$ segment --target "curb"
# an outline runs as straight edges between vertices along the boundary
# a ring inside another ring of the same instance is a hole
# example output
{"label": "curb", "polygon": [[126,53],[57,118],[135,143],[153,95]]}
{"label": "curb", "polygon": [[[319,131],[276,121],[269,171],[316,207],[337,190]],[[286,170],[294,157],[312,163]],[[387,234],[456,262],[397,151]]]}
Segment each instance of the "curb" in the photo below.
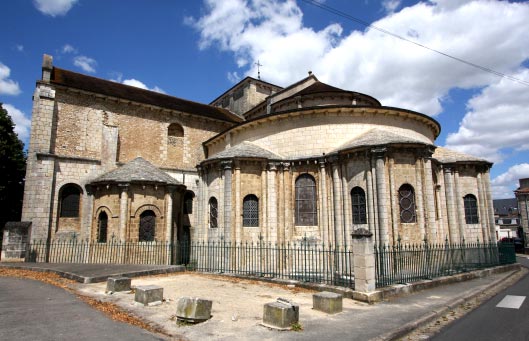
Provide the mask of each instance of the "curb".
{"label": "curb", "polygon": [[91,283],[104,282],[110,277],[120,276],[129,277],[135,277],[173,273],[185,271],[185,267],[181,265],[166,267],[168,268],[143,270],[136,271],[115,273],[111,274],[91,277],[87,276],[83,276],[64,271],[45,268],[24,266],[8,265],[0,264],[0,268],[9,268],[14,269],[36,271],[36,272],[53,273],[65,278],[73,280],[79,283],[87,284]]}
{"label": "curb", "polygon": [[499,285],[506,280],[515,276],[521,276],[518,280],[527,274],[521,268],[512,272],[506,276],[498,279],[488,285],[484,288],[471,293],[467,296],[458,298],[450,302],[444,307],[437,311],[430,312],[419,319],[405,324],[399,328],[384,334],[372,339],[378,341],[388,341],[395,340],[406,335],[414,330],[423,326],[444,315],[449,311],[464,303],[466,301],[473,299],[483,292],[491,289]]}

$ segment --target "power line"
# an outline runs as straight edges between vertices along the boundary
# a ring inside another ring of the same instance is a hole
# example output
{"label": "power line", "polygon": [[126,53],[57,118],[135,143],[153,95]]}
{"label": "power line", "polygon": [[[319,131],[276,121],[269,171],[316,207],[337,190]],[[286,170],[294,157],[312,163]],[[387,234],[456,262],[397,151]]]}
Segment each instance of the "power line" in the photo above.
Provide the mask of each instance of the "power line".
{"label": "power line", "polygon": [[529,87],[529,82],[523,80],[480,65],[454,56],[419,43],[371,24],[361,19],[354,17],[349,14],[324,4],[318,0],[301,0],[304,2],[344,18],[358,23],[364,26],[378,31],[404,41],[436,53],[451,59],[481,70],[495,75],[521,84]]}

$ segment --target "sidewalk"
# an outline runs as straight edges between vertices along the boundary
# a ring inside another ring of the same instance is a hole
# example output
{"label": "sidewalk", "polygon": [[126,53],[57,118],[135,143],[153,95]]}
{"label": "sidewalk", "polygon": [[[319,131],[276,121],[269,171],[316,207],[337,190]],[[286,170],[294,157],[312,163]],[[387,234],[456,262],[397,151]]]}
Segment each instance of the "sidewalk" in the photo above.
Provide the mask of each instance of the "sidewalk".
{"label": "sidewalk", "polygon": [[[433,319],[437,319],[455,307],[480,294],[485,290],[501,285],[506,280],[513,280],[527,273],[526,268],[521,271],[512,271],[415,292],[406,296],[398,297],[373,305],[344,298],[342,314],[329,315],[312,309],[312,291],[300,288],[294,288],[267,283],[221,276],[192,273],[177,273],[160,276],[133,278],[132,286],[155,284],[163,287],[165,301],[162,305],[149,307],[134,305],[134,294],[119,293],[112,295],[104,294],[106,283],[80,284],[77,289],[80,294],[87,295],[103,301],[114,303],[147,321],[163,327],[169,334],[183,336],[190,340],[320,340],[324,339],[337,340],[392,340]],[[259,325],[262,319],[263,304],[274,301],[278,296],[294,300],[300,307],[300,320],[303,330],[299,332],[282,332],[265,328]],[[193,325],[179,325],[175,322],[176,300],[182,296],[196,296],[213,300],[212,318],[204,323]],[[80,265],[62,264],[38,264],[40,268],[53,267],[56,272],[61,268],[70,271],[76,268],[84,274],[94,274],[100,277],[103,272],[126,271],[142,271],[136,266],[109,266],[81,269]],[[162,270],[144,268],[143,271]],[[168,271],[167,267],[162,271]]]}

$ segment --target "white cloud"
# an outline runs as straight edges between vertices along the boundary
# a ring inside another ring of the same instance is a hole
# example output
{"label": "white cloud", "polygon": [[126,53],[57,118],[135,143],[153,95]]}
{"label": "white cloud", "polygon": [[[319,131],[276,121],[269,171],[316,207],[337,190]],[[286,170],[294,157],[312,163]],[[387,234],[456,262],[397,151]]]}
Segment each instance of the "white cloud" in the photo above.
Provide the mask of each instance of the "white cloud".
{"label": "white cloud", "polygon": [[232,83],[236,83],[240,81],[241,79],[237,72],[229,72],[227,75],[228,80]]}
{"label": "white cloud", "polygon": [[513,198],[514,196],[513,190],[517,188],[519,184],[518,180],[524,178],[529,178],[529,163],[523,163],[511,167],[504,173],[498,176],[491,181],[492,194],[494,199]]}
{"label": "white cloud", "polygon": [[83,71],[87,72],[92,73],[96,72],[95,68],[97,64],[97,62],[93,59],[86,56],[77,56],[75,57],[74,58],[74,65],[81,68]]}
{"label": "white cloud", "polygon": [[[295,1],[259,0],[206,0],[204,14],[201,18],[189,18],[185,20],[200,32],[199,48],[204,49],[213,47],[232,53],[237,64],[246,75],[257,76],[255,63],[258,59],[270,72],[262,71],[261,75],[264,80],[281,85],[291,84],[305,76],[308,70],[312,70],[319,79],[332,85],[373,95],[385,105],[406,108],[434,116],[442,112],[442,101],[446,99],[450,89],[484,87],[496,80],[495,76],[374,30],[344,32],[340,24],[331,24],[320,31],[304,26],[302,13]],[[372,24],[430,47],[505,73],[510,73],[529,57],[529,44],[519,43],[529,40],[529,4],[497,1],[473,1],[438,0],[431,2],[420,2],[382,19]]]}
{"label": "white cloud", "polygon": [[20,44],[17,44],[15,47],[17,51],[22,52],[24,51],[24,46]]}
{"label": "white cloud", "polygon": [[66,15],[67,13],[78,0],[33,0],[34,6],[42,13],[49,16],[53,17]]}
{"label": "white cloud", "polygon": [[11,79],[9,79],[10,73],[11,71],[9,67],[0,62],[0,94],[5,95],[17,95],[21,93],[21,91],[18,82],[14,81]]}
{"label": "white cloud", "polygon": [[155,86],[152,88],[150,88],[142,82],[138,80],[134,79],[126,79],[121,83],[123,84],[136,87],[139,88],[156,92],[160,93],[165,94],[165,91],[157,86]]}
{"label": "white cloud", "polygon": [[[463,119],[457,132],[449,134],[447,141],[447,147],[478,156],[482,156],[494,162],[501,162],[512,152],[529,150],[529,87],[506,79],[502,79],[488,86],[470,100],[467,105],[468,111]],[[529,80],[529,69],[523,69],[513,75],[517,78]]]}
{"label": "white cloud", "polygon": [[385,12],[389,14],[395,12],[396,9],[400,6],[401,2],[401,0],[383,0],[382,2],[382,6]]}
{"label": "white cloud", "polygon": [[8,113],[11,117],[15,125],[14,131],[16,132],[20,140],[25,141],[29,138],[29,134],[31,125],[31,120],[20,110],[9,104],[2,104],[3,107]]}
{"label": "white cloud", "polygon": [[61,52],[64,54],[72,53],[73,54],[77,54],[78,52],[78,50],[76,48],[69,44],[66,44],[62,47]]}

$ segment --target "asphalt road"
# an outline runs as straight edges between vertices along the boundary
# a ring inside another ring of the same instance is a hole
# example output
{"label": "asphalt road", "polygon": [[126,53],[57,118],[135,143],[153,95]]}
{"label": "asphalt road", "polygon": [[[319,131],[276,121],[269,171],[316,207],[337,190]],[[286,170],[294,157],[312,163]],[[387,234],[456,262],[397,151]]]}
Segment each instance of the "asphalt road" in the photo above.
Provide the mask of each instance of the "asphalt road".
{"label": "asphalt road", "polygon": [[[499,341],[497,340],[521,341],[529,340],[529,297],[529,275],[525,275],[520,281],[496,295],[487,302],[462,318],[449,325],[432,338],[432,340],[440,341],[477,340],[483,341],[490,340]],[[525,267],[529,268],[529,260],[524,257],[518,257],[518,261]]]}
{"label": "asphalt road", "polygon": [[63,289],[42,282],[26,279],[6,277],[0,277],[0,340],[29,340],[33,341],[38,340],[165,340],[140,328],[123,323],[114,321],[108,318],[102,313],[92,308],[72,294]]}

